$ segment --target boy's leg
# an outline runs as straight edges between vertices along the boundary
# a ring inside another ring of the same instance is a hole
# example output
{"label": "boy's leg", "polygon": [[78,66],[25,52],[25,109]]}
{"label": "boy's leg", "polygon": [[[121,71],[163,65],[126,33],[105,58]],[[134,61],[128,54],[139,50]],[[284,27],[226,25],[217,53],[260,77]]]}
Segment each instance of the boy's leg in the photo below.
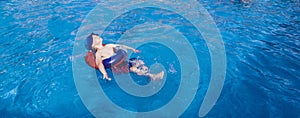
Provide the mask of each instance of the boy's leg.
{"label": "boy's leg", "polygon": [[148,69],[148,67],[144,66],[140,68],[135,67],[131,67],[130,70],[132,72],[136,73],[137,75],[146,76],[153,80],[162,79],[164,75],[164,71],[159,72],[161,73],[155,74],[151,74]]}
{"label": "boy's leg", "polygon": [[164,75],[164,71],[159,72],[161,73],[155,74],[148,73],[144,76],[147,76],[151,79],[153,80],[162,79]]}

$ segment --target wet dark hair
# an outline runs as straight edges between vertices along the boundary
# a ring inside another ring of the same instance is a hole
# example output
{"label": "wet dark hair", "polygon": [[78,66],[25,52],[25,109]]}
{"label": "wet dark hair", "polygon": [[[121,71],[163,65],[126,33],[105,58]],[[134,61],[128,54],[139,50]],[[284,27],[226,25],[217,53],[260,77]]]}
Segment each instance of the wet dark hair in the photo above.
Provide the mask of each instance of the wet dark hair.
{"label": "wet dark hair", "polygon": [[89,50],[93,50],[92,48],[93,40],[93,36],[92,38],[93,35],[100,36],[98,34],[92,33],[86,38],[86,43],[85,47]]}

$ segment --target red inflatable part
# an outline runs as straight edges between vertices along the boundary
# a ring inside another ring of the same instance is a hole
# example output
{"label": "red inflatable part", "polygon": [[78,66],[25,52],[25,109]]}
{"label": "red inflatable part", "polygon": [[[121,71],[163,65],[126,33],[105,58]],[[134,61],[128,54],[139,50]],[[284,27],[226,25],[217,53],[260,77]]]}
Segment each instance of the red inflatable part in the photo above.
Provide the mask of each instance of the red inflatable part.
{"label": "red inflatable part", "polygon": [[95,59],[95,54],[94,53],[89,51],[89,53],[88,51],[85,57],[85,60],[88,65],[93,68],[98,69],[98,65],[97,67]]}

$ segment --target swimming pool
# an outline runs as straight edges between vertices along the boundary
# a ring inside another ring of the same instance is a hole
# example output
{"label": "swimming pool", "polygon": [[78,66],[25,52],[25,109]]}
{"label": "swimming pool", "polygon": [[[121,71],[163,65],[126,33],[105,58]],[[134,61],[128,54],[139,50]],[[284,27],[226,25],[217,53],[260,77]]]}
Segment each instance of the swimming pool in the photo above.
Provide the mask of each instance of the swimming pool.
{"label": "swimming pool", "polygon": [[[253,1],[247,5],[240,2],[222,1],[210,1],[206,0],[198,2],[206,8],[214,20],[222,36],[225,45],[227,65],[225,82],[220,97],[213,108],[205,117],[299,117],[300,110],[300,98],[299,47],[300,43],[299,8],[299,0],[284,1],[280,0],[268,1]],[[93,117],[82,101],[75,86],[72,68],[72,62],[76,57],[72,56],[76,35],[88,13],[99,3],[104,1],[66,1],[0,1],[1,28],[0,39],[1,53],[0,70],[0,85],[1,117]],[[115,81],[110,82],[99,79],[98,80],[109,99],[123,108],[132,111],[148,111],[159,108],[171,100],[178,89],[181,73],[180,62],[175,53],[163,44],[150,43],[138,47],[143,53],[131,55],[141,57],[147,64],[162,63],[167,73],[164,88],[154,96],[145,99],[137,98],[127,94],[119,88]],[[201,66],[199,88],[193,88],[197,90],[196,95],[192,102],[180,117],[198,117],[198,112],[207,90],[211,75],[210,56],[207,46],[203,40],[191,40],[200,35],[196,33],[190,34],[193,30],[187,31],[188,23],[186,22],[183,27],[176,29],[185,33],[196,52],[199,64]],[[152,15],[157,15],[154,9],[149,8],[127,13],[122,17],[117,18],[114,23],[129,23],[126,21],[143,19],[142,23],[150,21],[137,13],[144,13],[143,15],[170,21],[168,18],[177,16],[164,17]],[[161,33],[160,26],[154,25],[151,29],[147,27],[134,27],[138,30],[130,30],[137,36]],[[135,82],[141,85],[145,85],[150,82],[145,78],[132,75]],[[119,35],[112,35],[104,35],[107,42],[115,42]],[[126,35],[122,43],[133,43],[139,39],[127,41],[126,37],[135,38],[129,35],[119,34]],[[183,42],[171,40],[179,45]],[[127,31],[121,28],[121,32]],[[150,32],[141,33],[146,30]],[[130,26],[136,24],[126,24]]]}

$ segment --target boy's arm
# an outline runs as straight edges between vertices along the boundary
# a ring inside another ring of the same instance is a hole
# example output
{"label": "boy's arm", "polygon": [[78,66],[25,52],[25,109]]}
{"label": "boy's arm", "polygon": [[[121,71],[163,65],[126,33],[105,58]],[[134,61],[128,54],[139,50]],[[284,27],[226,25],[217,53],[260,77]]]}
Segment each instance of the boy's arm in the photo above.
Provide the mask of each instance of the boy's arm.
{"label": "boy's arm", "polygon": [[123,48],[131,50],[136,53],[140,52],[140,51],[133,48],[125,45],[117,44],[117,45],[122,47]]}
{"label": "boy's arm", "polygon": [[98,57],[96,52],[96,63],[99,69],[99,71],[103,74],[103,78],[109,80],[111,80],[111,78],[109,78],[107,73],[102,62],[102,59],[99,55]]}

